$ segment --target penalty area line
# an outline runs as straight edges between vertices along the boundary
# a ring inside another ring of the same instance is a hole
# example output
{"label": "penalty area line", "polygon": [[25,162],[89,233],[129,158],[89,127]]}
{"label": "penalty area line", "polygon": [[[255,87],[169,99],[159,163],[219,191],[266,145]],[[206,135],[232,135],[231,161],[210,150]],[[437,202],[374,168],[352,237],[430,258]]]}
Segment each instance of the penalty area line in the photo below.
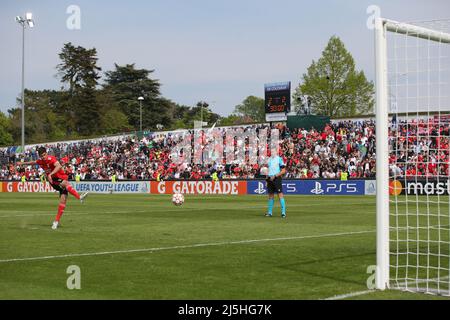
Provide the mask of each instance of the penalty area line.
{"label": "penalty area line", "polygon": [[101,252],[79,253],[48,256],[21,258],[1,259],[0,263],[18,262],[25,261],[48,260],[53,259],[78,257],[107,255],[152,252],[169,250],[186,249],[204,247],[232,245],[246,244],[264,242],[294,240],[310,239],[345,236],[364,234],[377,232],[374,230],[370,230],[368,231],[362,231],[348,232],[324,234],[304,236],[258,239],[243,240],[222,242],[204,243],[195,244],[164,247],[160,247],[137,249],[110,251]]}

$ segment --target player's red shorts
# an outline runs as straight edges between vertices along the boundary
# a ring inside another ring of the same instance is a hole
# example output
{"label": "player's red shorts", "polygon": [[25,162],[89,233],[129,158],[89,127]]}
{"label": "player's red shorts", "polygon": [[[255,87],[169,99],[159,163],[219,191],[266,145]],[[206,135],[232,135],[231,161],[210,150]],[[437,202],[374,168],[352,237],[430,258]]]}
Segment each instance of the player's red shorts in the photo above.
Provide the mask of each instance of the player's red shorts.
{"label": "player's red shorts", "polygon": [[68,193],[67,189],[63,187],[60,186],[60,185],[64,180],[68,180],[68,176],[64,174],[59,174],[57,173],[52,176],[52,182],[51,186],[60,193],[60,196],[64,194],[65,195],[69,194]]}
{"label": "player's red shorts", "polygon": [[52,178],[55,182],[59,180],[61,183],[64,180],[68,180],[68,175],[65,174],[60,172],[55,173],[52,177]]}

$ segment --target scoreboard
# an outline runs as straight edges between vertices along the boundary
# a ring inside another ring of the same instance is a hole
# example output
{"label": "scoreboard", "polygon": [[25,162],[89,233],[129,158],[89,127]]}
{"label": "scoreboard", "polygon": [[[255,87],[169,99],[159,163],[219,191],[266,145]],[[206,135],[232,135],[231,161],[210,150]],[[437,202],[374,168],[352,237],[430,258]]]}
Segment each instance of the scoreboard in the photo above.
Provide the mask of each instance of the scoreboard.
{"label": "scoreboard", "polygon": [[286,114],[290,112],[291,103],[290,96],[291,82],[281,82],[279,83],[272,83],[264,85],[265,89],[265,105],[266,121],[282,121],[286,120]]}

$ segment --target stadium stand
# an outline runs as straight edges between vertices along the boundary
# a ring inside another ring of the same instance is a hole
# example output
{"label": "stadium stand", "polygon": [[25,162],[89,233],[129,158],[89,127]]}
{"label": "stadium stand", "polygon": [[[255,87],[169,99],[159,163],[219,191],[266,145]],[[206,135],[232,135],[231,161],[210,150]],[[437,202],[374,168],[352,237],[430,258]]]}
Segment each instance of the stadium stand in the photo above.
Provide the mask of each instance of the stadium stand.
{"label": "stadium stand", "polygon": [[[154,180],[189,179],[193,180],[210,179],[212,172],[217,172],[219,179],[258,179],[260,167],[256,164],[237,164],[217,163],[206,165],[190,163],[178,165],[171,161],[171,149],[176,142],[177,132],[156,132],[146,135],[140,139],[136,136],[119,136],[92,140],[63,142],[44,144],[50,153],[61,159],[71,180],[78,173],[82,180],[109,180],[115,172],[119,180]],[[375,123],[371,120],[347,120],[327,124],[323,131],[298,129],[290,130],[284,125],[278,125],[281,139],[281,154],[287,165],[287,178],[307,179],[312,178],[340,179],[342,172],[347,172],[350,179],[375,177]],[[391,170],[397,176],[424,176],[449,175],[449,124],[434,123],[433,119],[423,120],[413,122],[404,120],[391,124],[390,135],[390,142],[399,144],[392,150],[400,150],[399,154],[390,154]],[[20,159],[15,147],[0,149],[0,180],[20,180],[24,173],[28,180],[38,180],[42,172],[36,167],[21,169],[16,165]],[[37,159],[37,144],[26,148],[26,160]],[[244,131],[250,129],[269,129],[269,124],[243,126]],[[217,128],[225,135],[226,128]],[[186,130],[183,132],[194,133]]]}

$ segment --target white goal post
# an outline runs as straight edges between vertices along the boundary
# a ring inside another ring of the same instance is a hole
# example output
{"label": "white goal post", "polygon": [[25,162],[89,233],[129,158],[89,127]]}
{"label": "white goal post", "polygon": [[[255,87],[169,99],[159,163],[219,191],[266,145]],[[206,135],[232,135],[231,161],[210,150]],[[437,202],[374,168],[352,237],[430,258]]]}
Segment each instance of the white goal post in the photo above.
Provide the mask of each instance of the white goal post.
{"label": "white goal post", "polygon": [[[408,181],[449,181],[448,168],[448,150],[443,149],[442,144],[448,145],[448,132],[445,127],[450,125],[450,106],[448,97],[450,93],[450,29],[433,28],[434,24],[403,23],[377,17],[375,25],[376,107],[376,178],[377,182],[376,209],[377,238],[376,243],[377,258],[376,288],[382,290],[390,288],[449,295],[450,286],[449,272],[450,268],[450,202],[448,192],[440,195],[408,195],[409,190],[397,193],[396,185],[389,185],[394,181],[406,189]],[[399,37],[393,49],[389,47],[388,36]],[[394,57],[390,60],[388,56],[389,49],[393,50]],[[419,122],[425,124],[420,128]],[[415,155],[411,152],[421,153]]]}

